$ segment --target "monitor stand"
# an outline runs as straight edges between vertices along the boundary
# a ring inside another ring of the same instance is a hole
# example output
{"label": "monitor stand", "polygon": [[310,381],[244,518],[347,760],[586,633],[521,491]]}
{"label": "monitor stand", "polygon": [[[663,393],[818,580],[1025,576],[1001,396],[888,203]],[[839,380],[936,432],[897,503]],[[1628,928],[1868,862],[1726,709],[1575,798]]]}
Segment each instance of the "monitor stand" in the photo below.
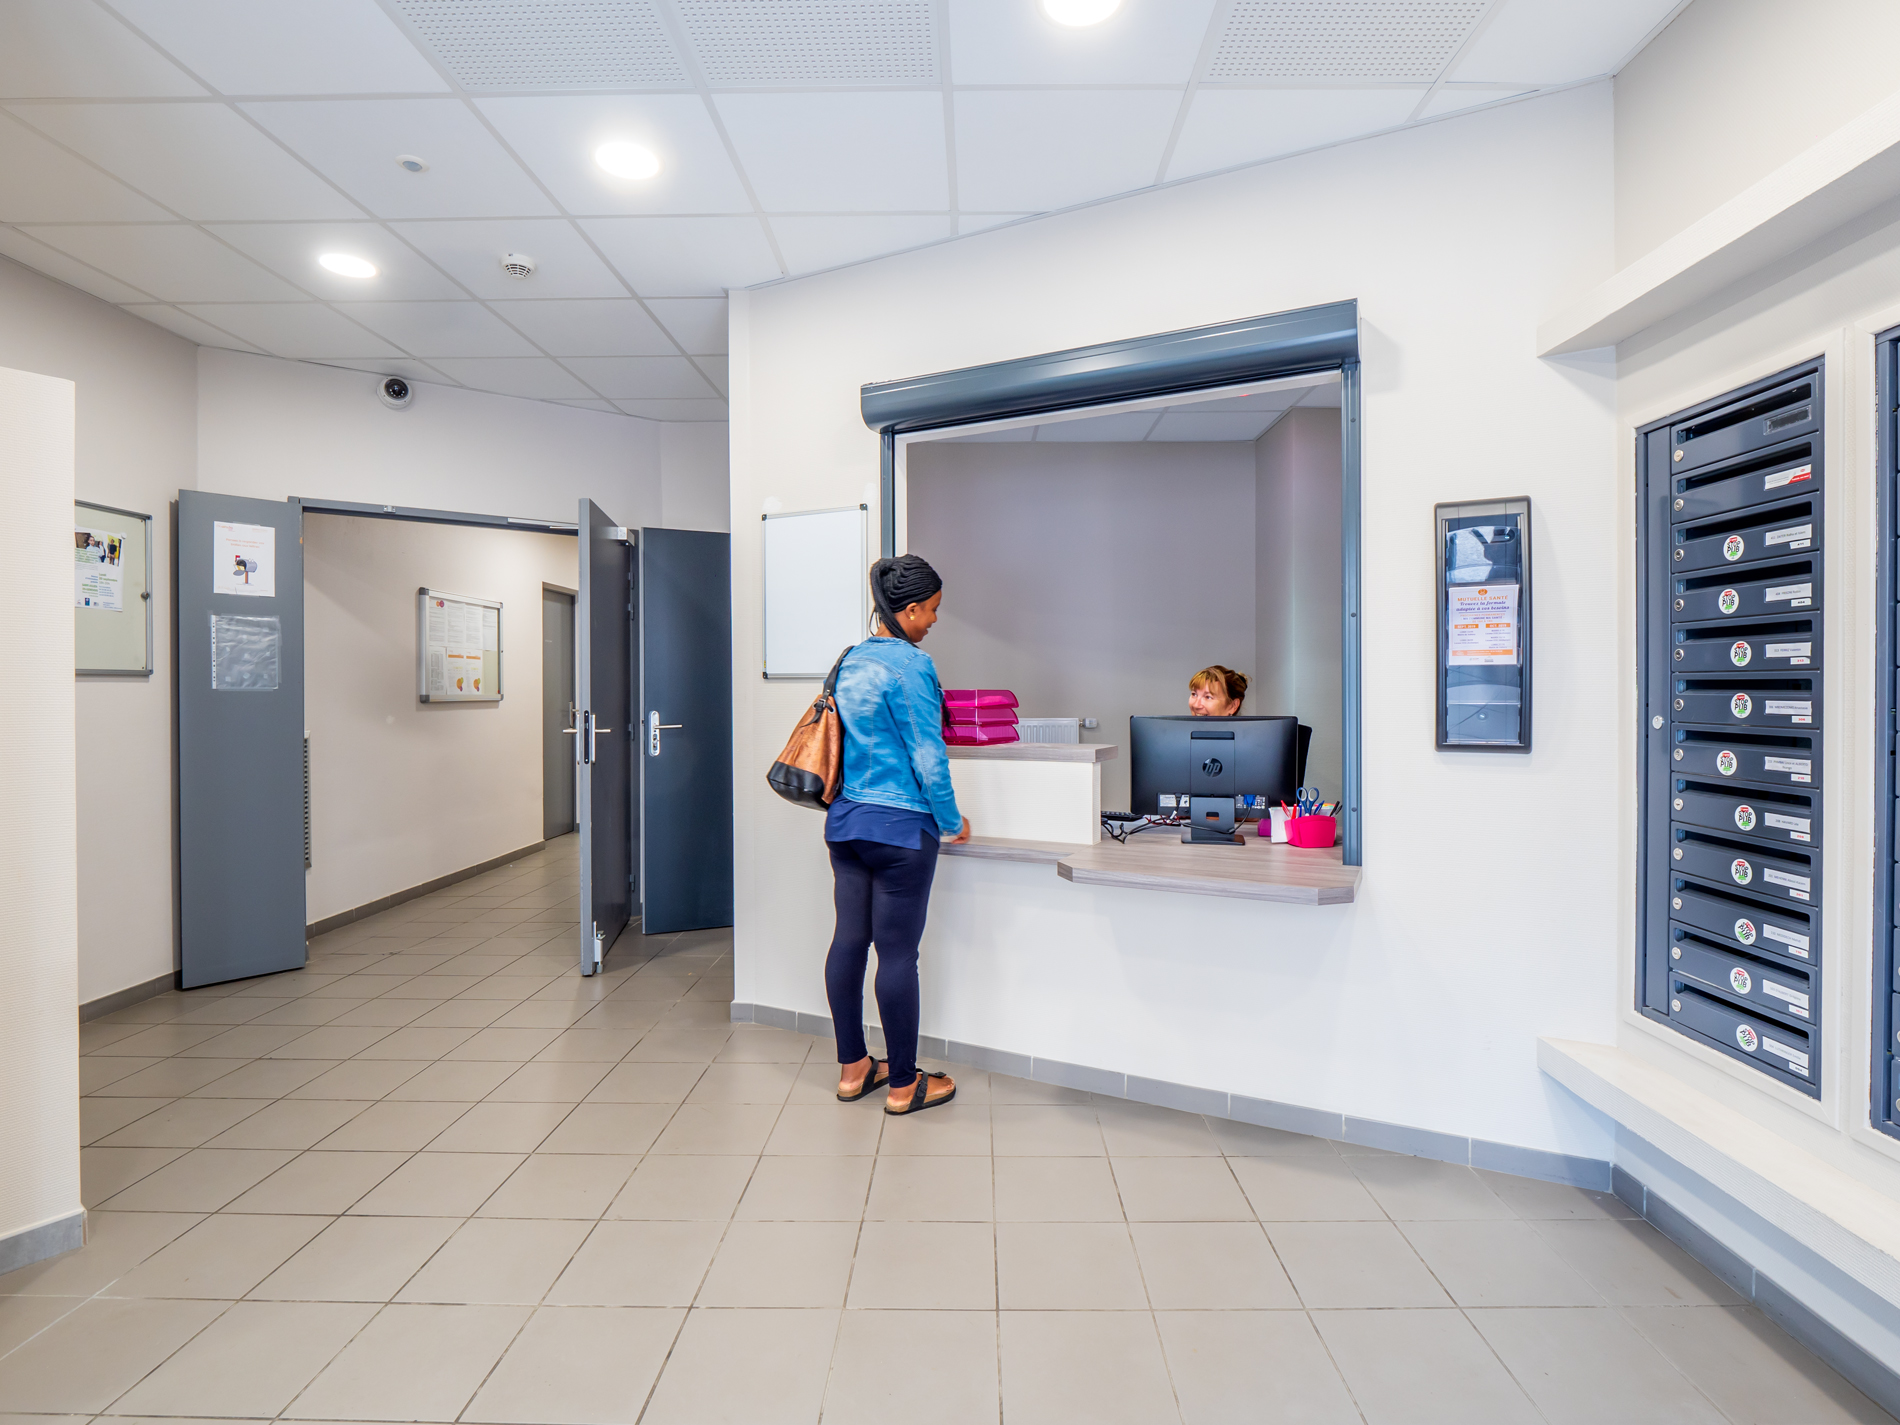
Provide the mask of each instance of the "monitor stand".
{"label": "monitor stand", "polygon": [[1183,844],[1243,844],[1243,839],[1235,830],[1233,797],[1195,797],[1190,798],[1190,825],[1181,838]]}

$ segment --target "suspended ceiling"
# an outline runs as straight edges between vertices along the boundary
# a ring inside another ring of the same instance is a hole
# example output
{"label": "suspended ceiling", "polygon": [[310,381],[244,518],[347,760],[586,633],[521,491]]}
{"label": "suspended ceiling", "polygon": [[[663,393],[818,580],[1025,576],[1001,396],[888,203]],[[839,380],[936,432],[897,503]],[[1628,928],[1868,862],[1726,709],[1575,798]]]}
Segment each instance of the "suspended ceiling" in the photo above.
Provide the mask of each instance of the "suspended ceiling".
{"label": "suspended ceiling", "polygon": [[[726,419],[726,291],[937,242],[1045,212],[1305,150],[1612,73],[1679,8],[1680,0],[1124,0],[1118,15],[1091,30],[1055,26],[1032,0],[0,0],[0,252],[198,342],[668,420]],[[593,149],[614,138],[645,144],[662,162],[652,180],[613,179],[592,162]],[[329,274],[314,259],[328,250],[359,254],[379,269],[367,282]],[[506,276],[499,259],[512,251],[537,260],[532,278]],[[398,155],[424,158],[426,172],[405,172]]]}

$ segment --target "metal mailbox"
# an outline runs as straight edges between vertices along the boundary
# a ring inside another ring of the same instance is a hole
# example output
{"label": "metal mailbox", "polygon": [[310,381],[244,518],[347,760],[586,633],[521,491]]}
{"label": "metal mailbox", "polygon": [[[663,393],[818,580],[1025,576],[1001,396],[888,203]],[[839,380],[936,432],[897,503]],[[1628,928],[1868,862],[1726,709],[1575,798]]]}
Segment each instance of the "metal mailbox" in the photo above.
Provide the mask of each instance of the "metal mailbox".
{"label": "metal mailbox", "polygon": [[1795,1080],[1808,1081],[1812,1078],[1812,1035],[1807,1031],[1781,1024],[1734,1006],[1678,978],[1674,983],[1669,1015],[1734,1056],[1750,1060],[1766,1070]]}
{"label": "metal mailbox", "polygon": [[1670,900],[1673,921],[1713,936],[1724,943],[1812,963],[1813,936],[1810,917],[1798,911],[1765,906],[1678,878]]}
{"label": "metal mailbox", "polygon": [[1671,947],[1672,971],[1695,980],[1722,995],[1744,1000],[1759,1011],[1800,1020],[1812,1020],[1811,976],[1796,968],[1773,964],[1747,955],[1728,952],[1686,935]]}
{"label": "metal mailbox", "polygon": [[1671,767],[1676,775],[1729,783],[1797,787],[1818,786],[1819,760],[1812,736],[1778,736],[1722,731],[1677,729]]}
{"label": "metal mailbox", "polygon": [[1816,574],[1816,561],[1811,557],[1783,561],[1763,569],[1726,571],[1675,580],[1672,615],[1680,619],[1750,618],[1818,610],[1822,604],[1822,588]]}
{"label": "metal mailbox", "polygon": [[1818,501],[1808,498],[1757,508],[1724,520],[1685,526],[1676,531],[1672,567],[1676,573],[1733,566],[1771,558],[1778,558],[1821,549],[1822,526],[1818,518]]}

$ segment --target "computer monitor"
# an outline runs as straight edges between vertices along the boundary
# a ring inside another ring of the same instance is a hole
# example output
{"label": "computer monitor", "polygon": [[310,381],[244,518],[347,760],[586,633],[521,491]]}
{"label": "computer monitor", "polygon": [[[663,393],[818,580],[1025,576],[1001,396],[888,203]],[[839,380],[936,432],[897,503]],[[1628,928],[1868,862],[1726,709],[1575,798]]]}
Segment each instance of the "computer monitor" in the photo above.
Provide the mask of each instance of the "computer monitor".
{"label": "computer monitor", "polygon": [[1218,798],[1234,808],[1223,829],[1217,822],[1210,829],[1230,836],[1234,821],[1264,817],[1267,807],[1294,801],[1300,768],[1298,721],[1293,715],[1211,717],[1176,715],[1130,717],[1130,738],[1132,811],[1138,815],[1177,815],[1187,819],[1196,798],[1204,811]]}

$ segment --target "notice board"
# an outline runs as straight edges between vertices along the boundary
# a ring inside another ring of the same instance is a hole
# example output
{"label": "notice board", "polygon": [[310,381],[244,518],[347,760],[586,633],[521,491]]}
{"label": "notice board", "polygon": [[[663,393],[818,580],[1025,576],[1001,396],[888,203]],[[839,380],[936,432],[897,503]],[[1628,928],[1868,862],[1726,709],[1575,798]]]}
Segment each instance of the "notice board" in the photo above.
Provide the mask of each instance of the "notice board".
{"label": "notice board", "polygon": [[764,607],[763,676],[768,679],[823,679],[842,650],[863,640],[868,633],[869,603],[868,507],[860,505],[833,509],[765,515],[762,521],[764,550],[763,573]]}
{"label": "notice board", "polygon": [[151,645],[151,516],[81,501],[74,502],[75,585],[75,671],[81,675],[148,676],[152,673]]}
{"label": "notice board", "polygon": [[474,702],[499,702],[502,698],[501,602],[423,588],[418,590],[418,696],[423,703]]}

